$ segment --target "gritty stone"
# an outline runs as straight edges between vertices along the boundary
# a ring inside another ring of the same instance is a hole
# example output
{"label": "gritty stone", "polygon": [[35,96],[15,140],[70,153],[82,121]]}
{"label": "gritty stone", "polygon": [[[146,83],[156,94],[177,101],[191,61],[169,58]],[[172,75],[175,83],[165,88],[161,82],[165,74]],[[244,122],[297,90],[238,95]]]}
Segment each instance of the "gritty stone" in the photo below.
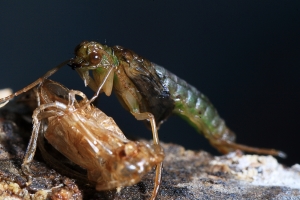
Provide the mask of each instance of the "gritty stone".
{"label": "gritty stone", "polygon": [[[176,199],[184,200],[187,199],[207,199],[211,200],[218,199],[246,199],[300,199],[300,165],[296,164],[289,168],[279,164],[275,158],[271,156],[244,155],[240,152],[236,152],[223,156],[213,156],[206,152],[185,150],[181,145],[161,143],[165,152],[165,156],[163,168],[162,181],[157,199],[163,200]],[[120,192],[114,190],[102,192],[97,191],[87,183],[80,182],[57,172],[46,164],[37,151],[34,161],[30,167],[37,173],[33,176],[30,183],[28,179],[22,172],[21,165],[31,131],[32,125],[29,119],[31,114],[15,105],[9,104],[0,110],[0,199],[127,199],[143,200],[150,198],[154,183],[155,174],[154,170],[145,176],[140,183],[128,187],[122,188]]]}

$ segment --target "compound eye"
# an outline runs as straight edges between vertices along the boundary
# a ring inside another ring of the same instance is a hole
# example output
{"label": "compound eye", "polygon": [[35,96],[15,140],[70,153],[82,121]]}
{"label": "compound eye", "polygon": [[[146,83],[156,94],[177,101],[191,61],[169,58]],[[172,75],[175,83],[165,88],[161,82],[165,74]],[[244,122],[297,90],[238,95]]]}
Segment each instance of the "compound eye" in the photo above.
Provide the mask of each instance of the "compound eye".
{"label": "compound eye", "polygon": [[89,59],[91,63],[92,64],[96,65],[100,63],[101,59],[101,57],[100,52],[96,51],[94,51],[90,53],[89,58]]}

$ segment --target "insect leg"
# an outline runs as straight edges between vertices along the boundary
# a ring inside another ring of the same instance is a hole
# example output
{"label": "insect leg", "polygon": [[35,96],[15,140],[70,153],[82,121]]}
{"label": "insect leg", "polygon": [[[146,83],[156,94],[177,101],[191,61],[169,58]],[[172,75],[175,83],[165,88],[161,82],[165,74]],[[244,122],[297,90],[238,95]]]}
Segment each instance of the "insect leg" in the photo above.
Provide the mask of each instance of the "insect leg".
{"label": "insect leg", "polygon": [[[152,131],[153,137],[153,142],[155,145],[159,145],[159,141],[156,124],[153,114],[147,112],[143,113],[137,113],[131,112],[135,117],[138,120],[149,120],[151,124]],[[158,193],[161,182],[162,174],[162,166],[163,166],[162,162],[156,165],[156,174],[155,178],[154,187],[151,198],[149,199],[154,200],[155,200],[156,197]]]}
{"label": "insect leg", "polygon": [[156,174],[155,178],[154,187],[151,198],[149,199],[154,200],[155,200],[158,193],[161,182],[162,174],[162,166],[163,166],[162,162],[158,164],[157,163],[156,170]]}
{"label": "insect leg", "polygon": [[49,115],[53,115],[57,113],[58,112],[48,111],[44,112],[42,111],[46,109],[52,107],[64,109],[66,109],[66,105],[63,104],[59,102],[52,102],[54,103],[44,104],[35,109],[34,113],[33,114],[33,129],[31,137],[25,154],[22,165],[22,169],[23,173],[30,177],[31,176],[33,175],[30,169],[30,164],[33,160],[35,153],[37,145],[37,139],[38,137],[41,124],[41,119],[49,117]]}
{"label": "insect leg", "polygon": [[159,140],[157,130],[155,119],[153,115],[154,114],[152,114],[148,112],[141,113],[137,113],[131,112],[132,116],[133,114],[134,116],[137,120],[146,120],[150,121],[151,126],[152,130],[153,138],[153,143],[159,145]]}
{"label": "insect leg", "polygon": [[33,131],[27,148],[26,153],[24,157],[22,165],[22,169],[23,173],[27,175],[28,176],[32,176],[31,170],[30,170],[29,166],[32,161],[35,154],[37,142],[38,133],[40,124],[40,121],[38,121],[34,123]]}
{"label": "insect leg", "polygon": [[88,100],[85,94],[80,91],[76,90],[70,90],[69,93],[69,101],[68,106],[74,106],[74,103],[77,102],[75,95],[77,95],[81,97],[83,102],[88,102]]}
{"label": "insect leg", "polygon": [[31,89],[37,85],[41,83],[46,79],[52,75],[69,62],[70,61],[66,61],[64,62],[50,70],[45,74],[32,83],[28,85],[22,89],[6,97],[0,99],[0,107],[3,107],[8,101],[14,97],[15,97],[25,92],[26,92]]}

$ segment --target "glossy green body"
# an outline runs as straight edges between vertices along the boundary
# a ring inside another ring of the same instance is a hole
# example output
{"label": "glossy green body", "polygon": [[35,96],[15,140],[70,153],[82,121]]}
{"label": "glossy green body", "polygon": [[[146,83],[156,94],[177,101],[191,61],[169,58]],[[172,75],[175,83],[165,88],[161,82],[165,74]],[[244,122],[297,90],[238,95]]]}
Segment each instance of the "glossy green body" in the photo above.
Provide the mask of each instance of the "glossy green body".
{"label": "glossy green body", "polygon": [[175,103],[175,107],[173,113],[177,114],[187,121],[200,132],[202,132],[206,138],[211,139],[213,138],[216,139],[222,138],[224,140],[235,141],[235,135],[227,128],[223,119],[219,116],[217,111],[207,97],[199,91],[197,89],[164,68],[157,65],[154,65],[157,73],[160,78],[165,86],[168,87],[171,97]]}

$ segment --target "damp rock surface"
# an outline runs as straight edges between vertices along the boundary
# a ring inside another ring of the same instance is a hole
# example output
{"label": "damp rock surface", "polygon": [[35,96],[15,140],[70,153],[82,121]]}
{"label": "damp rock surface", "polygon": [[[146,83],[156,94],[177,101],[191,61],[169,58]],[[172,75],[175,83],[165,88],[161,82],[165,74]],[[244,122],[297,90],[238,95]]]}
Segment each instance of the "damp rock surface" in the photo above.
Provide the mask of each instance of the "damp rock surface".
{"label": "damp rock surface", "polygon": [[[162,181],[157,199],[165,200],[174,199],[276,199],[300,199],[300,165],[296,164],[290,168],[285,167],[278,163],[276,159],[270,156],[244,155],[240,152],[235,152],[224,156],[216,157],[204,151],[192,151],[184,149],[183,147],[175,144],[168,144],[162,143],[165,153]],[[87,183],[83,183],[66,176],[57,172],[46,164],[37,151],[34,161],[31,168],[38,173],[29,181],[20,168],[31,131],[31,126],[30,118],[26,112],[16,112],[17,107],[8,105],[0,110],[0,199],[127,199],[149,199],[153,188],[154,176],[154,170],[145,176],[141,182],[135,185],[123,188],[119,193],[115,190],[102,192],[97,191]]]}

